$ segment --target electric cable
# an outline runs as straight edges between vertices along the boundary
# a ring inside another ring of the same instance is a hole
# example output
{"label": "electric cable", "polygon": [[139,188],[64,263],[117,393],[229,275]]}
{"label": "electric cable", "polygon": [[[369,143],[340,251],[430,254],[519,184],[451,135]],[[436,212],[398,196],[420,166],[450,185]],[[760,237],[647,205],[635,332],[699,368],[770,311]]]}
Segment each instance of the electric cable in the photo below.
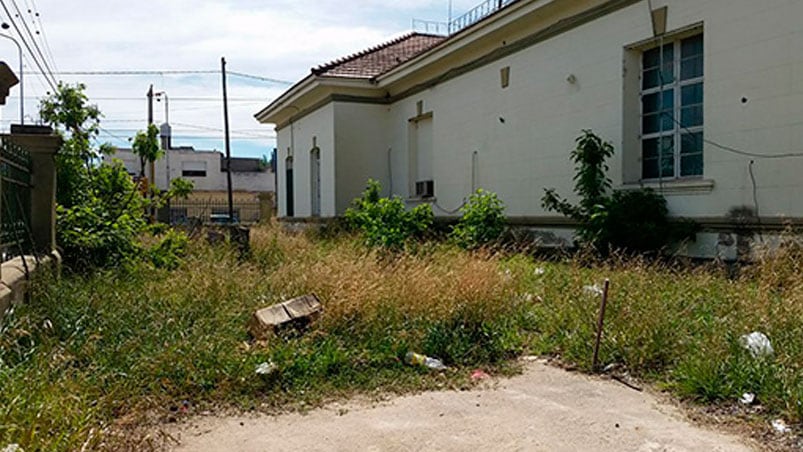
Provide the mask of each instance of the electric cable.
{"label": "electric cable", "polygon": [[35,36],[28,25],[28,23],[18,5],[16,0],[11,0],[12,5],[17,12],[17,18],[19,18],[22,23],[23,27],[26,31],[31,40],[34,47],[53,80],[55,81],[55,77],[53,75],[53,71],[39,45]]}
{"label": "electric cable", "polygon": [[52,74],[48,73],[36,57],[28,42],[24,37],[22,32],[13,17],[4,0],[0,0],[0,6],[2,6],[11,24],[17,32],[17,35],[24,45],[27,50],[30,57],[29,61],[32,59],[41,72],[40,74],[50,86],[53,91],[56,91],[56,86],[53,80],[47,76]]}

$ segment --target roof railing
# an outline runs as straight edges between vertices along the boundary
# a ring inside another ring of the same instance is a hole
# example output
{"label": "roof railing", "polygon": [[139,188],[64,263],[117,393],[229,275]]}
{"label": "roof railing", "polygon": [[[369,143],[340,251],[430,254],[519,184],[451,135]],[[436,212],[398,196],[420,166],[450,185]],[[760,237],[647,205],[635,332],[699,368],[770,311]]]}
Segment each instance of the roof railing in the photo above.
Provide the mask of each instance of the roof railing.
{"label": "roof railing", "polygon": [[510,4],[514,3],[519,0],[486,0],[481,3],[464,14],[448,22],[429,21],[425,20],[413,19],[412,24],[413,31],[449,36],[473,25]]}
{"label": "roof railing", "polygon": [[449,34],[452,34],[469,27],[508,5],[519,0],[486,0],[466,13],[452,20],[448,25],[448,30]]}
{"label": "roof railing", "polygon": [[414,31],[445,36],[449,34],[449,24],[446,22],[432,21],[416,19],[412,19],[412,28]]}

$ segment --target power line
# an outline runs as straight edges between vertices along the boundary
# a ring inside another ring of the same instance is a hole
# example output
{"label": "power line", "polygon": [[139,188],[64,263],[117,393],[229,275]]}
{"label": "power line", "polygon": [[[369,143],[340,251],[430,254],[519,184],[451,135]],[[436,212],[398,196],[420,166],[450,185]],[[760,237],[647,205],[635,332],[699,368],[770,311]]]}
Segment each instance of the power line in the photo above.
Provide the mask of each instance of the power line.
{"label": "power line", "polygon": [[128,138],[124,138],[117,135],[111,132],[103,127],[99,125],[98,126],[99,130],[103,132],[112,137],[122,141],[128,141]]}
{"label": "power line", "polygon": [[[219,70],[97,70],[93,71],[61,71],[56,74],[74,76],[78,75],[85,76],[131,76],[154,75],[164,76],[165,75],[195,75],[212,74],[217,75],[221,74]],[[238,72],[228,72],[233,76],[267,82],[269,83],[289,86],[293,84],[294,82],[273,78]]]}
{"label": "power line", "polygon": [[28,25],[28,21],[24,17],[22,12],[18,5],[16,0],[11,0],[12,4],[14,8],[17,12],[17,18],[19,18],[22,23],[23,27],[26,31],[30,37],[34,47],[35,48],[45,67],[48,71],[51,77],[55,81],[55,77],[52,76],[53,72],[37,41],[35,36]]}
{"label": "power line", "polygon": [[[170,102],[172,103],[177,101],[194,102],[212,102],[221,103],[223,99],[214,97],[170,97]],[[147,101],[146,97],[92,97],[88,100],[95,101],[99,100],[110,101]],[[262,102],[270,102],[270,99],[254,98],[230,98],[228,102],[247,102],[251,103]],[[13,99],[19,96],[8,96],[7,99]],[[46,96],[32,96],[40,99]]]}
{"label": "power line", "polygon": [[228,71],[227,74],[238,77],[252,79],[272,83],[285,85],[289,86],[294,84],[294,82],[271,78],[254,75],[238,72]]}
{"label": "power line", "polygon": [[13,17],[6,4],[3,0],[0,0],[0,4],[4,9],[9,20],[17,32],[17,34],[25,46],[34,62],[41,72],[41,74],[54,91],[56,91],[56,86],[53,80],[49,79],[47,75],[51,73],[45,71],[42,65],[36,57],[29,44],[24,38],[23,34]]}
{"label": "power line", "polygon": [[30,4],[28,4],[28,0],[25,0],[27,5],[29,5],[29,13],[32,17],[32,21],[38,22],[39,30],[37,30],[37,34],[41,36],[41,40],[45,48],[46,53],[49,57],[53,68],[58,72],[58,68],[44,28],[38,8],[36,5],[35,0],[30,0]]}
{"label": "power line", "polygon": [[[223,138],[213,134],[214,133],[222,133],[222,129],[198,125],[184,124],[182,127],[193,130],[199,131],[197,135],[188,135],[191,136],[213,138]],[[234,130],[231,132],[241,138],[266,139],[276,139],[276,134],[261,134],[242,130]],[[141,131],[140,129],[132,128],[114,128],[110,129],[104,129],[104,130],[122,133],[135,132]],[[199,134],[204,132],[208,132],[208,134],[202,135]],[[180,128],[173,130],[182,130]],[[175,137],[178,135],[173,135],[171,136]]]}
{"label": "power line", "polygon": [[[761,154],[747,151],[724,145],[709,139],[703,138],[703,142],[719,149],[739,155],[760,159],[779,159],[788,158],[803,157],[803,152],[790,152],[778,154]],[[700,132],[694,132],[675,118],[674,112],[670,113],[665,111],[660,114],[668,118],[689,135],[693,135]]]}

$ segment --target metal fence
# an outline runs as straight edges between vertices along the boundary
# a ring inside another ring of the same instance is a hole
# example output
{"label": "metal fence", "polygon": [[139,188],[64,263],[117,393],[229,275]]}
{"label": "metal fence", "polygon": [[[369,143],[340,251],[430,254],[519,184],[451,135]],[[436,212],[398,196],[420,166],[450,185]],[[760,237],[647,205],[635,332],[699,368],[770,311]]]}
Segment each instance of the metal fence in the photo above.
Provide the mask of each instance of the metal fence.
{"label": "metal fence", "polygon": [[[161,210],[159,217],[160,221],[174,225],[193,224],[227,223],[229,210],[227,201],[215,199],[190,199],[186,200],[171,200],[170,205]],[[261,201],[248,201],[236,200],[233,204],[234,222],[250,224],[260,222],[263,218],[264,209]]]}
{"label": "metal fence", "polygon": [[412,30],[429,34],[444,35],[444,36],[450,34],[449,29],[449,25],[447,22],[433,21],[429,20],[413,19],[412,22]]}
{"label": "metal fence", "polygon": [[413,31],[449,36],[469,27],[501,9],[519,0],[486,0],[481,3],[464,14],[445,22],[415,19],[412,20],[412,27]]}
{"label": "metal fence", "polygon": [[516,2],[518,0],[486,0],[466,13],[452,20],[448,25],[448,30],[449,34],[453,34],[478,22],[493,13],[512,3]]}
{"label": "metal fence", "polygon": [[5,261],[17,256],[32,253],[31,212],[31,174],[32,162],[29,152],[0,136],[0,175],[2,182],[0,189],[0,250],[0,260]]}

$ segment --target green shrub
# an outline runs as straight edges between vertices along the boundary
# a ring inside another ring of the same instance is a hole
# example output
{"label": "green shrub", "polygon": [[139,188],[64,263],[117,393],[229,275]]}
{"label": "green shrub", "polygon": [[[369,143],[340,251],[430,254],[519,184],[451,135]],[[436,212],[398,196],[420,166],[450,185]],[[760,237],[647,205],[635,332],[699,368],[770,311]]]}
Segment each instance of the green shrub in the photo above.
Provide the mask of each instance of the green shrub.
{"label": "green shrub", "polygon": [[119,162],[113,165],[104,165],[95,169],[92,177],[87,180],[89,185],[80,202],[74,204],[70,207],[57,206],[57,240],[62,249],[66,265],[73,269],[88,269],[117,266],[136,255],[140,249],[137,239],[145,224],[143,213],[144,201],[123,166]]}
{"label": "green shrub", "polygon": [[600,219],[599,243],[604,247],[644,253],[662,249],[678,241],[693,238],[697,228],[694,223],[686,221],[674,223],[669,220],[665,197],[648,188],[643,190],[623,191],[615,191],[611,197],[606,201]]}
{"label": "green shrub", "polygon": [[479,188],[476,193],[472,194],[467,204],[461,210],[462,216],[459,222],[452,230],[450,237],[454,242],[463,248],[474,249],[496,241],[503,234],[505,226],[504,205],[495,193],[486,191]]}
{"label": "green shrub", "polygon": [[374,247],[396,250],[402,249],[409,240],[422,237],[432,224],[433,220],[433,214],[431,208],[428,204],[419,205],[410,211],[406,210],[404,203],[398,196],[387,198],[380,198],[381,184],[374,180],[369,180],[367,187],[360,198],[355,199],[351,208],[347,209],[345,217],[351,227],[362,232],[368,245]]}
{"label": "green shrub", "polygon": [[694,237],[697,228],[692,222],[684,221],[677,224],[670,222],[665,198],[651,189],[611,192],[611,181],[606,174],[609,169],[605,161],[615,153],[613,146],[588,130],[584,130],[583,135],[577,138],[577,147],[570,156],[576,165],[575,186],[574,191],[580,198],[579,205],[573,205],[559,196],[554,189],[546,189],[542,201],[543,207],[550,211],[556,211],[579,222],[578,233],[580,241],[605,254],[615,249],[641,253],[658,251],[677,241]]}
{"label": "green shrub", "polygon": [[157,268],[164,268],[170,270],[174,270],[180,265],[187,253],[189,243],[189,239],[185,233],[172,229],[168,229],[157,244],[153,245],[148,251],[148,255],[152,264]]}

